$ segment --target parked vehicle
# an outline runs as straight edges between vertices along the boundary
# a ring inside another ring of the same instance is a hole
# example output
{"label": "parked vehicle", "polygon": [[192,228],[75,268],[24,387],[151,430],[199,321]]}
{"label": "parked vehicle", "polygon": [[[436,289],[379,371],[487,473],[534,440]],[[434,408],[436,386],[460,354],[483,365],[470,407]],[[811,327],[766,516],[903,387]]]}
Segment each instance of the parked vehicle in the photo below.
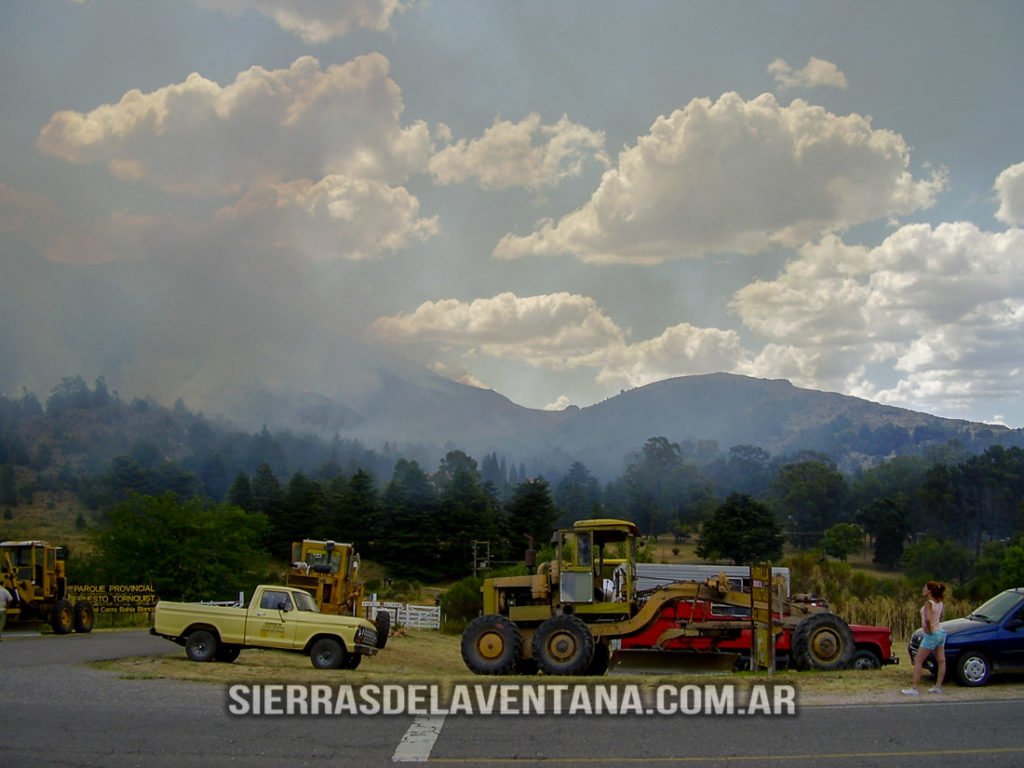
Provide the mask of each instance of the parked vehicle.
{"label": "parked vehicle", "polygon": [[[980,686],[986,684],[993,674],[1014,671],[1024,671],[1024,586],[1002,592],[983,604],[966,617],[941,622],[940,626],[947,634],[945,649],[947,664],[947,673],[964,686]],[[918,629],[913,634],[907,647],[912,664],[922,639],[922,630]],[[934,675],[937,671],[933,653],[925,663],[925,667]]]}
{"label": "parked vehicle", "polygon": [[5,541],[0,544],[0,584],[9,590],[17,602],[7,610],[8,620],[13,623],[22,622],[44,622],[50,624],[55,634],[67,634],[73,631],[87,633],[93,629],[95,619],[93,606],[86,599],[72,603],[68,598],[64,549],[44,541],[33,540],[29,541]]}
{"label": "parked vehicle", "polygon": [[[299,542],[292,542],[291,564],[286,577],[286,586],[304,589],[313,597],[321,613],[352,616],[360,616],[365,586],[358,576],[360,561],[353,544],[324,540],[305,539]],[[385,648],[390,631],[391,615],[386,609],[377,612],[374,621],[377,631],[377,648]]]}
{"label": "parked vehicle", "polygon": [[255,591],[248,607],[232,607],[200,603],[158,602],[150,633],[164,637],[185,647],[186,655],[194,662],[216,661],[233,662],[244,648],[253,647],[295,651],[309,656],[313,666],[319,669],[356,669],[363,657],[377,654],[377,633],[374,624],[362,618],[320,613],[314,599],[305,590],[283,586],[260,586]]}
{"label": "parked vehicle", "polygon": [[[739,654],[737,668],[749,670],[753,644],[749,608],[706,601],[681,600],[666,606],[651,625],[640,633],[621,639],[613,659],[623,651],[633,649],[656,648],[666,651]],[[782,626],[774,641],[777,667],[836,669],[844,666],[852,669],[871,670],[889,664],[899,664],[899,657],[893,652],[892,635],[890,628],[855,624],[848,625],[853,640],[852,653],[846,660],[837,654],[846,632],[842,620],[832,614],[822,612],[798,634],[799,625],[786,625],[781,615],[776,614],[774,620]],[[718,631],[714,633],[694,634],[671,631],[694,624],[709,624],[714,622]],[[817,625],[819,630],[813,645],[808,642],[810,627]]]}
{"label": "parked vehicle", "polygon": [[[740,622],[692,619],[654,635],[656,624],[681,603],[715,603],[750,610],[752,594],[735,587],[725,575],[702,582],[672,581],[641,592],[637,587],[636,559],[638,527],[630,521],[610,519],[577,520],[572,527],[555,531],[555,560],[538,565],[534,574],[485,579],[482,589],[483,614],[468,625],[462,637],[461,649],[464,662],[473,673],[491,675],[544,673],[554,675],[602,675],[608,671],[613,643],[617,643],[615,667],[658,671],[667,667],[682,670],[698,656],[701,663],[734,663],[739,655],[719,652],[696,654],[664,649],[669,639],[686,635],[706,638],[710,642],[737,629]],[[781,595],[773,598],[779,629],[791,628],[807,667],[837,669],[847,667],[855,651],[853,635],[845,621],[814,600]],[[625,649],[620,645],[630,637],[646,632],[653,633],[651,646]]]}

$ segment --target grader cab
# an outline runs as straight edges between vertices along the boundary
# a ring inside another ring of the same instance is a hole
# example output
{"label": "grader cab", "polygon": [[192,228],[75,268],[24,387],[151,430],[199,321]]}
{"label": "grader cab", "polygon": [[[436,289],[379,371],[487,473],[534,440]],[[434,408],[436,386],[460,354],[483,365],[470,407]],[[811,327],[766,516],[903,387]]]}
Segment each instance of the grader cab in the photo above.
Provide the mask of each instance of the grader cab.
{"label": "grader cab", "polygon": [[72,630],[83,633],[91,632],[94,625],[94,608],[88,601],[81,600],[73,604],[67,597],[67,581],[65,573],[65,554],[63,549],[43,541],[5,541],[0,544],[0,567],[2,571],[2,583],[15,598],[15,604],[7,608],[9,622],[48,622],[56,634],[69,634]]}
{"label": "grader cab", "polygon": [[[555,531],[555,560],[539,565],[534,574],[486,579],[483,585],[483,614],[468,625],[461,642],[463,661],[476,674],[532,674],[538,670],[557,675],[602,675],[608,670],[612,646],[628,645],[623,640],[646,635],[661,624],[659,636],[651,646],[616,652],[618,667],[628,667],[631,655],[636,658],[638,668],[650,668],[655,655],[660,667],[693,668],[694,653],[670,649],[669,641],[683,636],[708,638],[700,664],[722,661],[731,666],[737,654],[719,654],[714,640],[738,631],[736,621],[720,621],[699,611],[682,612],[686,619],[664,627],[664,617],[680,605],[716,604],[750,609],[752,596],[722,576],[701,582],[675,580],[644,591],[637,590],[636,560],[638,529],[633,522],[610,519],[576,521],[572,528]],[[815,602],[779,598],[772,605],[778,617],[777,632],[803,625],[807,630],[799,634],[818,651],[825,664],[846,663],[854,647],[848,625]],[[828,620],[806,621],[818,613],[827,614]]]}
{"label": "grader cab", "polygon": [[[360,559],[353,544],[324,540],[305,539],[292,544],[291,563],[286,578],[286,585],[303,589],[312,595],[322,613],[360,617],[364,592],[363,584],[359,577]],[[377,627],[378,648],[384,648],[390,631],[390,614],[386,611],[379,611],[374,620]]]}

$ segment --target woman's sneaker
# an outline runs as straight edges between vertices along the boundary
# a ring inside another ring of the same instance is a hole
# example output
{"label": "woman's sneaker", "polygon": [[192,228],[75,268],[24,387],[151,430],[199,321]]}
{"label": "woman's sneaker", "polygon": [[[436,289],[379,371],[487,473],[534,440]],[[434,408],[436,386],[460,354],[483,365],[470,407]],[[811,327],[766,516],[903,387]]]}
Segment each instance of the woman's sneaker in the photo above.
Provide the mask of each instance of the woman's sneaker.
{"label": "woman's sneaker", "polygon": [[906,689],[902,689],[902,694],[907,695],[915,696],[919,695],[919,691],[914,688],[910,688]]}
{"label": "woman's sneaker", "polygon": [[943,693],[943,689],[940,687],[936,686],[929,689],[928,688],[928,693],[939,694]]}

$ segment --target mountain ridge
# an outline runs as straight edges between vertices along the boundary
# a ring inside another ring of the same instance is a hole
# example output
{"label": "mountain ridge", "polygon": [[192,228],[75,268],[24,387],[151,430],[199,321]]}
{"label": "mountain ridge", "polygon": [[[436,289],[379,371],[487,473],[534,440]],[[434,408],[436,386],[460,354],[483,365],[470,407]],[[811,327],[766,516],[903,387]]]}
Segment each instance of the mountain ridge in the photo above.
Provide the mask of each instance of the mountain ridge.
{"label": "mountain ridge", "polygon": [[[625,391],[594,405],[547,411],[520,406],[498,392],[474,387],[432,375],[413,378],[381,369],[377,388],[358,402],[348,403],[320,395],[315,411],[285,394],[278,394],[272,420],[263,413],[261,423],[273,428],[304,429],[327,434],[336,432],[372,447],[386,443],[432,445],[440,451],[457,447],[473,457],[495,452],[524,461],[537,460],[542,467],[581,461],[600,476],[616,475],[649,438],[662,435],[674,443],[712,441],[723,452],[736,445],[756,445],[775,455],[810,450],[826,453],[847,470],[899,454],[919,451],[922,445],[958,440],[982,450],[990,444],[1021,443],[1024,432],[1007,427],[936,416],[843,394],[801,388],[784,379],[761,379],[723,372],[670,378]],[[246,423],[244,413],[235,412],[228,417]],[[248,427],[259,428],[250,418]]]}

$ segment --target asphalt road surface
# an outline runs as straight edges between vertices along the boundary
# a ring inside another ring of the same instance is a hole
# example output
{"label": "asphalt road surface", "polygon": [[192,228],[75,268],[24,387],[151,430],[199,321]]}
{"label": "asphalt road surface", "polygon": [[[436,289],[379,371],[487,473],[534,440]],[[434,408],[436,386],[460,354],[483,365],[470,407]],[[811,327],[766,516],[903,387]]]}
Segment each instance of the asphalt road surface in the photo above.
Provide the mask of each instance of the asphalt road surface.
{"label": "asphalt road surface", "polygon": [[[180,648],[140,631],[65,636],[6,637],[0,645],[0,767],[11,768],[42,766],[147,767],[216,766],[386,766],[408,761],[444,766],[704,766],[852,766],[956,768],[983,764],[994,768],[1024,766],[1024,701],[957,701],[954,688],[947,695],[876,706],[799,707],[793,717],[659,716],[407,716],[238,716],[229,714],[227,687],[171,681],[126,679],[84,665],[91,660],[182,652]],[[327,673],[331,685],[338,685],[344,673]]]}

